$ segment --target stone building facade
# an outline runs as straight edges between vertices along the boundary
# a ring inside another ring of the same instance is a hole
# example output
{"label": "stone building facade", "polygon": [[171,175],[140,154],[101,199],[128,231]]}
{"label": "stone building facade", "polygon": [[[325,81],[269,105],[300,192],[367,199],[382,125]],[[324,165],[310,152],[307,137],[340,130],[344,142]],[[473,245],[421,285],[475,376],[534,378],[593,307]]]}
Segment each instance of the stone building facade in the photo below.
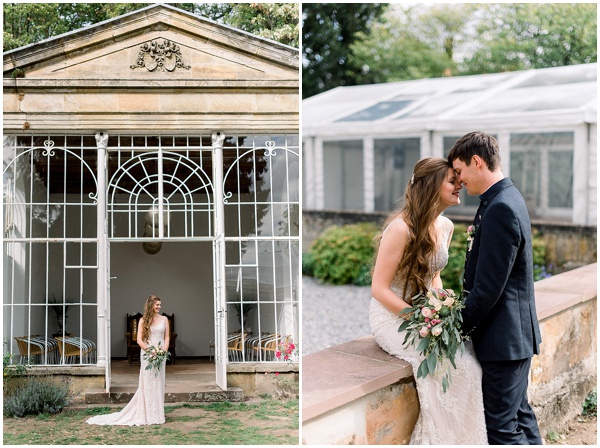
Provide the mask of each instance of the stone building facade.
{"label": "stone building facade", "polygon": [[[9,351],[50,367],[67,363],[105,369],[106,387],[110,388],[110,359],[125,356],[126,315],[139,312],[150,293],[163,299],[163,311],[175,315],[178,356],[216,356],[217,384],[226,389],[227,363],[273,362],[273,354],[264,348],[298,339],[299,219],[299,50],[267,40],[165,5],[157,4],[92,26],[4,53],[4,165],[3,170],[4,244],[3,328]],[[231,354],[233,334],[244,335]],[[76,355],[67,357],[67,343],[76,345]]]}

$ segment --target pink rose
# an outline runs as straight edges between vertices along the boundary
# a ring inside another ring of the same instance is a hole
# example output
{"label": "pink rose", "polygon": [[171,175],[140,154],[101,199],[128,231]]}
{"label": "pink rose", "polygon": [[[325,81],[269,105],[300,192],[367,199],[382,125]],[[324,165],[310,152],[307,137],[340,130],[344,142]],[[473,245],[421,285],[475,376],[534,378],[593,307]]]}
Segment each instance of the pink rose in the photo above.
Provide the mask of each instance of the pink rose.
{"label": "pink rose", "polygon": [[422,313],[425,318],[429,318],[433,317],[434,313],[432,309],[426,307],[422,309]]}
{"label": "pink rose", "polygon": [[425,327],[422,327],[419,331],[420,336],[422,337],[426,337],[429,333],[429,328]]}
{"label": "pink rose", "polygon": [[432,335],[434,336],[438,336],[442,333],[443,329],[443,326],[441,325],[436,325],[431,331]]}

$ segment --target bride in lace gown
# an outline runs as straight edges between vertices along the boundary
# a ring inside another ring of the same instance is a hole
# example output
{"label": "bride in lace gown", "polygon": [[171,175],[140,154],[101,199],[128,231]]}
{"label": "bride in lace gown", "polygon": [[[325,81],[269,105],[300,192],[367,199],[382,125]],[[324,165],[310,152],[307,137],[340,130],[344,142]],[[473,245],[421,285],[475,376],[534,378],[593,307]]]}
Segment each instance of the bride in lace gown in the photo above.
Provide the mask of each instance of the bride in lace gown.
{"label": "bride in lace gown", "polygon": [[139,384],[137,391],[131,400],[120,412],[104,415],[95,416],[87,420],[88,424],[103,425],[123,425],[130,426],[160,424],[165,422],[164,406],[165,376],[165,361],[156,375],[155,369],[145,370],[148,363],[143,357],[144,350],[151,346],[158,347],[159,342],[163,348],[169,348],[169,326],[167,318],[160,315],[161,301],[158,297],[151,295],[146,302],[144,315],[139,323],[137,341],[141,348]]}
{"label": "bride in lace gown", "polygon": [[448,247],[452,238],[453,226],[452,222],[440,214],[447,208],[460,202],[458,195],[461,188],[453,171],[446,160],[441,158],[428,158],[417,162],[406,190],[404,207],[389,216],[378,239],[378,246],[372,284],[372,297],[369,316],[372,334],[379,345],[388,353],[412,364],[420,406],[420,413],[409,443],[425,445],[442,444],[447,445],[470,444],[476,445],[487,444],[487,439],[481,387],[481,369],[469,342],[463,355],[458,352],[456,358],[457,370],[452,369],[452,382],[444,394],[441,370],[422,378],[417,378],[417,368],[424,358],[412,345],[408,347],[403,346],[405,332],[397,331],[404,319],[398,313],[409,305],[414,292],[443,287],[440,275],[448,260]]}

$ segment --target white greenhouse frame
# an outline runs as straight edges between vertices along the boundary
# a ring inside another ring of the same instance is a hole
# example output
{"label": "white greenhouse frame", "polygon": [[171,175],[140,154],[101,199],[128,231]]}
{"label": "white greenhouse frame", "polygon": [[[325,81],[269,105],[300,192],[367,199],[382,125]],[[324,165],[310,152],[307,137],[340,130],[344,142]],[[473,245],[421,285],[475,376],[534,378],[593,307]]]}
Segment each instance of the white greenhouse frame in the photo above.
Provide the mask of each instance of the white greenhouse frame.
{"label": "white greenhouse frame", "polygon": [[[244,145],[235,134],[228,139],[220,130],[211,135],[109,134],[103,131],[95,134],[96,148],[89,146],[90,136],[52,132],[69,142],[80,137],[82,144],[75,150],[52,141],[50,135],[44,137],[44,146],[17,144],[18,139],[39,140],[43,136],[18,134],[4,136],[5,163],[4,170],[4,337],[10,339],[8,351],[21,361],[52,366],[72,361],[77,365],[94,365],[106,368],[106,390],[110,391],[110,244],[120,242],[142,242],[155,251],[163,243],[204,241],[213,243],[215,354],[217,385],[226,390],[226,365],[230,362],[280,362],[274,355],[277,345],[299,341],[299,269],[300,169],[298,136],[293,134],[249,135],[250,143]],[[57,306],[50,301],[50,274],[57,264],[47,249],[58,243],[63,247],[63,298],[67,297],[70,286],[66,271],[79,273],[78,298],[72,303],[64,299]],[[78,308],[78,336],[54,339],[49,328],[51,306],[59,307],[64,321],[68,307]],[[62,202],[54,203],[51,198],[52,160],[58,153],[64,157]],[[80,159],[79,195],[76,199],[67,194],[67,159]],[[49,225],[45,225],[45,234],[36,235],[34,210],[47,223],[56,213],[63,226],[61,236]],[[237,306],[242,311],[237,345],[231,345],[233,331],[227,331],[237,320],[228,318],[228,311]],[[75,235],[66,212],[78,207],[79,234]],[[21,166],[29,167],[27,186],[17,173],[17,161],[28,158]],[[249,319],[244,309],[257,309],[253,334],[246,333]],[[93,192],[84,195],[84,173],[87,169],[93,179]],[[55,356],[68,350],[65,344],[79,344],[79,356]],[[44,264],[45,278],[35,278],[32,260]],[[168,145],[148,143],[150,136],[155,143],[164,137],[186,142]],[[34,254],[34,244],[46,245],[45,262]],[[94,314],[94,329],[84,322],[83,309]],[[14,278],[18,263],[25,263],[21,284]],[[35,293],[41,283],[46,300],[36,302]],[[16,325],[17,310],[22,311],[26,325]],[[31,319],[38,307],[45,313],[35,321]],[[79,245],[79,256],[72,255],[71,245]],[[86,281],[94,288],[97,298],[90,301],[91,292]],[[38,161],[35,167],[33,156],[45,158],[45,165]],[[95,214],[95,226],[83,225]],[[15,338],[26,337],[18,348]],[[32,197],[45,190],[46,198]],[[96,161],[95,170],[87,161]],[[190,136],[198,143],[190,144]],[[26,346],[26,354],[18,351]]]}

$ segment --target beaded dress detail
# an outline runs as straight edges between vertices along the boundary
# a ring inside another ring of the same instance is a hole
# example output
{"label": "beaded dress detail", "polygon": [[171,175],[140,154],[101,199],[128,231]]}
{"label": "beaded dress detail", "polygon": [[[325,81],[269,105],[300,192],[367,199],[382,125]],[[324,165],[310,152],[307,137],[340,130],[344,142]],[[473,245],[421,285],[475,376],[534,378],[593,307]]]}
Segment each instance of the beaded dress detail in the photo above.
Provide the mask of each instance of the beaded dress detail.
{"label": "beaded dress detail", "polygon": [[[452,382],[445,393],[442,386],[442,374],[438,372],[425,378],[417,378],[417,369],[424,357],[418,353],[415,346],[403,347],[405,332],[397,332],[403,319],[387,310],[380,302],[372,297],[370,307],[369,317],[372,334],[381,348],[390,354],[411,364],[416,384],[420,407],[419,416],[411,437],[410,444],[421,445],[460,445],[464,444],[481,445],[488,444],[485,422],[481,384],[482,371],[473,351],[472,344],[468,341],[464,354],[457,353],[455,361],[457,369],[452,369]],[[431,262],[432,272],[439,272],[445,267],[448,261],[447,241],[451,230],[451,225],[446,223],[441,244],[434,258]],[[391,289],[400,297],[411,298],[411,293],[404,295],[404,277],[398,272],[391,285]]]}

